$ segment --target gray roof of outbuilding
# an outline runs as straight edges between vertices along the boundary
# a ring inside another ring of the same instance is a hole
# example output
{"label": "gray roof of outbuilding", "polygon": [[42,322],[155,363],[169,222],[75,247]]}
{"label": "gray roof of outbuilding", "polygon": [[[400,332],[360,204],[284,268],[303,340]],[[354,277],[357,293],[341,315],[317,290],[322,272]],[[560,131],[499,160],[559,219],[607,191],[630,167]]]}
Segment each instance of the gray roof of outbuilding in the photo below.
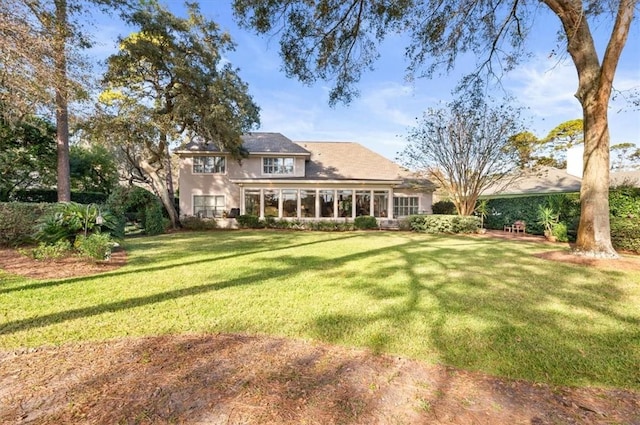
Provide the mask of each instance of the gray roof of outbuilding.
{"label": "gray roof of outbuilding", "polygon": [[495,197],[526,196],[542,194],[579,192],[581,185],[581,179],[575,176],[569,174],[564,170],[551,167],[542,167],[531,170],[527,170],[518,175],[507,178],[505,182],[499,182],[482,192],[481,197]]}
{"label": "gray roof of outbuilding", "polygon": [[[309,155],[309,152],[280,133],[264,132],[254,132],[241,135],[244,148],[251,154],[261,153],[284,154]],[[184,148],[179,150],[179,152],[222,152],[218,146],[214,143],[205,143],[198,141],[194,141],[187,144]]]}

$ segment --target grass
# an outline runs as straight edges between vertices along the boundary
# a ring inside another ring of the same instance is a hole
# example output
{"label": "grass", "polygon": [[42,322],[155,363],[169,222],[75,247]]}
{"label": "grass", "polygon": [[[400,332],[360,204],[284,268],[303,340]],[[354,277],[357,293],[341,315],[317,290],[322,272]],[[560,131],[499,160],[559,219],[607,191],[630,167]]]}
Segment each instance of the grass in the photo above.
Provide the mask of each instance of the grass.
{"label": "grass", "polygon": [[478,238],[380,232],[329,233],[253,231],[216,231],[131,239],[126,242],[129,263],[119,270],[91,277],[40,281],[13,276],[0,271],[0,348],[6,349],[121,337],[177,333],[230,332],[274,335],[368,348],[381,353],[393,353],[502,376],[562,385],[640,388],[640,272],[609,271],[542,260],[530,255],[553,246]]}

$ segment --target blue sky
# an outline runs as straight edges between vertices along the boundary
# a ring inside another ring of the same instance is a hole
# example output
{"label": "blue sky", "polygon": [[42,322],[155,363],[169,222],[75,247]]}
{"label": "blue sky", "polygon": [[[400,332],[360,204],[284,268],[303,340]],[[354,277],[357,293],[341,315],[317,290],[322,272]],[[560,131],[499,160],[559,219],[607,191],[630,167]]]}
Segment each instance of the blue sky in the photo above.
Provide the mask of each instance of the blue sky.
{"label": "blue sky", "polygon": [[[400,35],[389,39],[381,46],[381,57],[375,65],[375,71],[365,73],[359,85],[360,96],[348,105],[328,106],[328,95],[331,82],[319,82],[311,86],[306,86],[296,80],[287,78],[281,70],[282,65],[277,37],[259,37],[237,27],[233,19],[230,0],[200,0],[201,8],[204,15],[218,23],[222,29],[228,31],[237,45],[236,51],[230,53],[227,58],[234,66],[239,68],[241,77],[248,83],[250,93],[261,109],[261,131],[279,132],[296,141],[347,141],[360,143],[390,159],[395,159],[407,143],[405,136],[425,110],[451,100],[451,90],[462,74],[469,70],[461,60],[454,73],[430,79],[416,79],[409,83],[405,79],[404,43]],[[573,96],[577,87],[577,74],[567,54],[551,55],[552,49],[558,51],[555,34],[560,24],[555,16],[543,13],[537,17],[535,36],[528,42],[534,57],[502,79],[502,85],[514,95],[520,106],[527,108],[525,126],[540,137],[544,136],[555,126],[565,121],[582,117],[580,105]],[[621,91],[640,87],[640,26],[637,21],[633,25],[616,74],[614,87]],[[611,143],[630,142],[640,145],[640,112],[621,101],[613,101],[609,114]],[[116,36],[126,34],[128,30],[116,21],[98,20],[95,54],[103,57],[114,51]],[[594,28],[599,49],[603,50],[607,35],[600,26]],[[182,13],[184,2],[173,0],[164,3],[176,14]]]}

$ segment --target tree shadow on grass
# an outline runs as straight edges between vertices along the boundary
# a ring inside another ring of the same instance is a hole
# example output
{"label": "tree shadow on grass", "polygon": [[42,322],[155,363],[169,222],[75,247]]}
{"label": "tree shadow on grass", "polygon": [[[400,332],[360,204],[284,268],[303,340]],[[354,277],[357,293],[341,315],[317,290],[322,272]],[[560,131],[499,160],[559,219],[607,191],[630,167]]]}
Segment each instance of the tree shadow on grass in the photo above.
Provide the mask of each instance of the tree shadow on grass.
{"label": "tree shadow on grass", "polygon": [[[640,317],[630,312],[619,312],[616,304],[626,295],[619,287],[624,284],[625,273],[607,273],[583,267],[558,264],[551,265],[515,250],[508,251],[505,245],[466,251],[430,245],[417,246],[403,246],[396,248],[405,261],[403,265],[383,266],[361,273],[355,283],[337,283],[360,295],[370,297],[372,303],[381,307],[369,312],[326,313],[312,319],[309,324],[316,338],[333,343],[347,343],[355,339],[377,352],[409,352],[413,356],[467,369],[478,370],[504,376],[558,384],[618,386],[640,389]],[[398,273],[407,275],[402,286],[390,287],[379,276],[392,276]],[[404,347],[405,340],[429,340],[423,347]],[[508,257],[517,258],[518,267],[509,267]]]}
{"label": "tree shadow on grass", "polygon": [[[291,244],[291,238],[281,238],[276,242],[273,238],[269,238],[269,247],[246,250],[246,243],[232,240],[232,244],[224,244],[209,240],[208,244],[200,238],[192,240],[187,237],[181,238],[189,242],[188,246],[179,250],[182,252],[174,251],[161,255],[151,255],[147,257],[134,255],[138,251],[145,251],[141,246],[151,246],[167,248],[167,242],[151,242],[143,241],[130,247],[127,251],[134,254],[129,256],[127,267],[115,271],[74,278],[58,279],[32,283],[0,289],[0,295],[17,291],[32,290],[63,285],[88,282],[104,278],[106,276],[110,277],[144,273],[171,269],[177,267],[222,261],[243,256],[248,256],[261,253],[296,248],[300,248],[312,245],[353,238],[357,236],[353,234],[342,234],[332,238],[295,244]],[[188,255],[198,251],[205,251],[209,255],[198,260],[188,261],[181,261],[181,254]],[[20,276],[11,280],[3,279],[2,283],[7,285],[26,280]],[[140,266],[142,264],[155,264],[169,261],[174,259],[174,263],[147,267]],[[171,246],[181,241],[173,239]]]}

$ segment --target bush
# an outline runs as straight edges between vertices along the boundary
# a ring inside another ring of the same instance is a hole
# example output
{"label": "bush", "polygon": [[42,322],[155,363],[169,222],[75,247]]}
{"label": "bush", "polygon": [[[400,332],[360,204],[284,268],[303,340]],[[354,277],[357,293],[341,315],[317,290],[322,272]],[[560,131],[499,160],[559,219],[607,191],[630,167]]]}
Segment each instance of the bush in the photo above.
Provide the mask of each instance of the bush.
{"label": "bush", "polygon": [[455,205],[452,201],[438,201],[432,205],[433,214],[442,215],[455,215],[457,212]]}
{"label": "bush", "polygon": [[611,237],[612,243],[615,249],[619,250],[632,252],[640,254],[640,220],[632,218],[627,218],[611,217]]}
{"label": "bush", "polygon": [[[17,190],[11,195],[11,199],[18,202],[37,203],[57,203],[58,199],[57,189],[26,189],[24,190]],[[96,192],[85,192],[71,191],[71,201],[83,204],[100,203],[104,203],[107,198],[107,194]]]}
{"label": "bush", "polygon": [[371,216],[357,216],[354,221],[354,227],[357,229],[366,230],[375,229],[379,229],[378,223],[375,217]]}
{"label": "bush", "polygon": [[411,231],[411,222],[410,218],[406,217],[404,217],[398,220],[398,222],[399,230],[406,231]]}
{"label": "bush", "polygon": [[240,215],[236,217],[236,220],[241,228],[253,228],[253,229],[262,227],[258,216],[252,215]]}
{"label": "bush", "polygon": [[640,218],[640,188],[629,186],[620,186],[610,191],[609,201],[610,203],[610,215],[614,217],[629,218]]}
{"label": "bush", "polygon": [[[137,186],[125,187],[120,186],[113,191],[107,200],[105,206],[112,211],[117,218],[119,223],[118,229],[124,235],[125,225],[127,221],[138,223],[142,228],[146,228],[147,208],[151,206],[155,203],[162,205],[158,197],[147,190]],[[151,225],[156,227],[151,232],[155,232],[160,228],[164,229],[158,233],[163,233],[166,228],[164,224],[160,225],[156,222]],[[164,214],[164,208],[160,207],[161,214]]]}
{"label": "bush", "polygon": [[114,245],[114,242],[109,234],[103,233],[93,233],[86,237],[83,235],[78,235],[74,244],[74,246],[80,255],[96,260],[106,260],[110,259],[112,249]]}
{"label": "bush", "polygon": [[564,222],[560,222],[553,225],[552,230],[552,235],[555,236],[556,240],[560,242],[567,242],[569,241],[567,229],[567,225]]}
{"label": "bush", "polygon": [[441,215],[415,215],[409,217],[411,230],[418,232],[431,233],[476,233],[480,225],[480,218],[475,216]]}
{"label": "bush", "polygon": [[572,234],[576,233],[580,212],[579,196],[576,194],[557,194],[553,195],[544,195],[520,197],[491,199],[488,202],[488,209],[489,213],[485,221],[485,227],[492,229],[497,229],[502,230],[505,225],[510,225],[519,220],[526,223],[528,233],[541,235],[544,234],[544,228],[538,221],[538,213],[540,206],[550,208],[554,211],[559,214],[559,220],[567,225],[567,232]]}
{"label": "bush", "polygon": [[42,242],[35,248],[30,252],[30,256],[36,260],[40,261],[56,259],[62,258],[66,256],[70,253],[71,249],[71,245],[68,240],[64,239],[60,240],[53,244],[47,244]]}
{"label": "bush", "polygon": [[[72,243],[74,242],[76,237],[79,233],[104,232],[111,234],[118,225],[117,218],[107,210],[93,204],[88,205],[84,205],[73,202],[59,203],[54,206],[53,211],[39,221],[36,229],[35,238],[40,241],[51,244],[64,239]],[[98,223],[98,216],[102,219],[102,223]]]}
{"label": "bush", "polygon": [[212,219],[205,219],[193,216],[186,216],[181,219],[181,224],[184,229],[197,231],[206,230],[217,229],[217,222]]}
{"label": "bush", "polygon": [[150,235],[156,235],[164,233],[166,229],[164,220],[163,215],[163,208],[160,202],[153,202],[146,206],[144,213],[144,224],[145,234]]}
{"label": "bush", "polygon": [[0,246],[18,246],[33,243],[36,230],[36,224],[45,216],[51,213],[55,209],[55,204],[37,203],[8,202],[10,203],[0,203]]}

